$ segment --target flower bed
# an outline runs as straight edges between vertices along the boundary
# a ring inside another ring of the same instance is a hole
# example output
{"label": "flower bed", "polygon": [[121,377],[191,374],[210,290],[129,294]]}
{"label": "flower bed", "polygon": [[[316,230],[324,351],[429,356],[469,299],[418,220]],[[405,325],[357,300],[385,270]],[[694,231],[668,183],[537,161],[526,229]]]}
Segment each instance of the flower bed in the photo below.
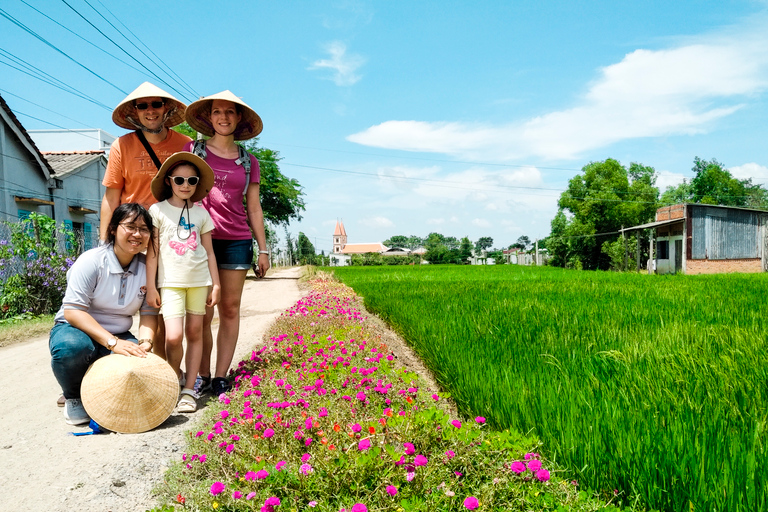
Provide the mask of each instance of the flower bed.
{"label": "flower bed", "polygon": [[268,342],[237,367],[233,389],[209,404],[209,415],[200,427],[190,432],[190,447],[169,473],[163,493],[168,505],[196,510],[306,510],[323,511],[424,510],[596,510],[605,506],[562,477],[536,452],[536,440],[511,431],[492,431],[486,427],[484,418],[452,419],[444,402],[450,397],[431,389],[413,372],[401,367],[363,311],[352,291],[338,283],[319,279],[312,282],[312,292],[277,319]]}

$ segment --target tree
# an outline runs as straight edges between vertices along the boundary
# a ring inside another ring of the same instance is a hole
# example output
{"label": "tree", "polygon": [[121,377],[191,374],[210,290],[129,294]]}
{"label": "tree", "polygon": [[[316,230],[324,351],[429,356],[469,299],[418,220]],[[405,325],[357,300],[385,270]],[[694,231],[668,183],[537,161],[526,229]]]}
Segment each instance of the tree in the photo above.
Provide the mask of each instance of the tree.
{"label": "tree", "polygon": [[582,168],[582,173],[571,179],[567,190],[562,193],[558,203],[559,211],[552,223],[553,231],[548,245],[553,264],[588,269],[609,269],[612,257],[602,251],[603,243],[617,239],[619,229],[644,223],[653,220],[657,206],[659,192],[655,185],[656,174],[653,168],[634,163],[627,169],[614,159],[608,159],[602,162],[592,162]]}
{"label": "tree", "polygon": [[472,250],[473,246],[471,242],[468,237],[461,238],[461,244],[459,250],[460,257],[462,261],[467,262],[472,255]]}
{"label": "tree", "polygon": [[518,240],[508,248],[517,248],[521,250],[526,250],[532,245],[529,237],[525,235],[518,237]]}
{"label": "tree", "polygon": [[[301,186],[297,180],[287,177],[280,172],[278,164],[281,159],[278,152],[258,146],[258,137],[244,143],[245,149],[256,157],[259,162],[260,172],[260,198],[265,220],[277,225],[282,224],[288,224],[292,219],[301,220],[301,212],[305,211],[305,204],[303,199],[304,193]],[[198,133],[185,122],[173,128],[176,131],[195,139]]]}
{"label": "tree", "polygon": [[482,251],[489,249],[493,244],[493,239],[490,237],[481,237],[475,244],[475,248],[478,255],[482,253]]}
{"label": "tree", "polygon": [[404,248],[408,248],[408,237],[401,235],[396,235],[383,242],[383,245],[390,247]]}
{"label": "tree", "polygon": [[304,232],[299,232],[298,239],[297,238],[298,257],[301,264],[313,264],[315,258],[316,252],[314,247],[309,238],[305,236]]}

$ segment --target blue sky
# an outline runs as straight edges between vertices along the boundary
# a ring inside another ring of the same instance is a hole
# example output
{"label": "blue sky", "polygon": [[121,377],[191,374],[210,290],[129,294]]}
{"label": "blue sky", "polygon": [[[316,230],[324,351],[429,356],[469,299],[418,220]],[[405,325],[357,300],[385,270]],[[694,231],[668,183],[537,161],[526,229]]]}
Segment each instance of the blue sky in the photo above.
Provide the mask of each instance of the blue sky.
{"label": "blue sky", "polygon": [[[547,236],[559,194],[586,163],[610,158],[655,167],[661,189],[690,177],[694,156],[719,159],[738,177],[768,185],[768,3],[763,1],[523,2],[506,1],[274,2],[185,2],[169,2],[86,0],[61,1],[6,0],[0,8],[71,57],[72,61],[0,16],[0,92],[27,129],[50,129],[52,124],[68,128],[99,127],[117,136],[126,133],[111,122],[111,109],[142,81],[149,80],[187,102],[229,88],[257,111],[265,122],[260,144],[280,152],[282,173],[297,179],[304,188],[307,209],[301,222],[293,222],[288,229],[295,236],[302,230],[320,250],[329,251],[335,221],[342,218],[351,242],[377,242],[396,234],[425,236],[432,231],[455,237],[493,237],[496,248],[507,247],[523,234],[533,239]],[[108,108],[75,97],[7,66],[9,53],[66,83]],[[187,84],[187,90],[153,65],[101,18],[91,6],[127,34],[114,15]],[[32,9],[30,5],[99,47],[142,69],[77,14],[85,17],[180,92],[100,51]]]}

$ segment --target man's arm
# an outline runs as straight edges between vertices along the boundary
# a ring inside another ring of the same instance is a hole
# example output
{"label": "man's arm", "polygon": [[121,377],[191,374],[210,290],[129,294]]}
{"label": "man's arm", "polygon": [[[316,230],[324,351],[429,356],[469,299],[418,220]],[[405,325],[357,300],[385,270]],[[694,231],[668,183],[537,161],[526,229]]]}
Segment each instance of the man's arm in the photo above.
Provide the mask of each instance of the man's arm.
{"label": "man's arm", "polygon": [[114,210],[120,205],[121,193],[121,189],[110,188],[106,188],[102,201],[100,213],[100,220],[99,239],[102,241],[106,241],[108,227]]}

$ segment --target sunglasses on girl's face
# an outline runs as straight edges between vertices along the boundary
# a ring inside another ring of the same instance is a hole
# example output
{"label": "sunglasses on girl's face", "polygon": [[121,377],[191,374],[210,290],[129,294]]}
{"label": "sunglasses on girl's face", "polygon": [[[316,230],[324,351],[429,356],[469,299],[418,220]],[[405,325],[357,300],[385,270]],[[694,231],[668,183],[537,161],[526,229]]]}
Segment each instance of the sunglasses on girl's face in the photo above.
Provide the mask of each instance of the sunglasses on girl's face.
{"label": "sunglasses on girl's face", "polygon": [[135,104],[135,108],[138,110],[144,110],[148,109],[150,105],[154,109],[159,109],[163,107],[164,103],[163,101],[153,101],[149,103],[145,102]]}
{"label": "sunglasses on girl's face", "polygon": [[199,181],[199,177],[195,176],[188,177],[176,176],[169,177],[176,186],[182,186],[185,182],[192,186],[197,185]]}

